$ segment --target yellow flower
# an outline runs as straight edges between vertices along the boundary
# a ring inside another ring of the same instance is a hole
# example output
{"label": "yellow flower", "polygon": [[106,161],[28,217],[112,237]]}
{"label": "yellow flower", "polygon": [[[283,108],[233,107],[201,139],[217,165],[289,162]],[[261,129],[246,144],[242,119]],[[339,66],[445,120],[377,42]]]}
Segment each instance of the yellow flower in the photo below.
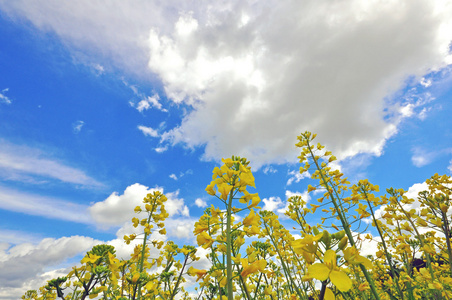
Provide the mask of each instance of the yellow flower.
{"label": "yellow flower", "polygon": [[323,237],[323,233],[320,233],[315,236],[309,235],[308,235],[302,239],[299,239],[292,242],[292,246],[295,253],[299,254],[303,254],[303,252],[315,253],[317,249],[317,242]]}
{"label": "yellow flower", "polygon": [[207,274],[207,271],[205,270],[196,269],[192,267],[190,267],[187,273],[191,276],[197,276],[197,281],[202,278]]}
{"label": "yellow flower", "polygon": [[206,224],[201,224],[197,223],[196,225],[195,223],[195,227],[194,234],[196,235],[200,234],[200,233],[205,231],[208,230],[209,226]]}
{"label": "yellow flower", "polygon": [[431,289],[442,290],[443,288],[442,284],[436,281],[432,282],[434,283],[429,283],[428,285],[429,289]]}
{"label": "yellow flower", "polygon": [[212,237],[206,232],[204,231],[205,232],[201,232],[197,237],[197,241],[198,245],[204,247],[202,248],[206,249],[212,245],[214,241]]}
{"label": "yellow flower", "polygon": [[308,267],[308,277],[314,278],[323,281],[327,280],[329,278],[331,281],[340,291],[345,292],[351,289],[352,285],[352,281],[345,272],[341,271],[336,264],[336,252],[330,249],[325,252],[324,257],[324,262],[314,264]]}
{"label": "yellow flower", "polygon": [[360,255],[359,256],[358,250],[353,246],[347,248],[343,250],[344,257],[347,262],[354,265],[359,264],[363,264],[366,268],[367,269],[371,269],[374,267],[373,266],[372,262],[368,259]]}
{"label": "yellow flower", "polygon": [[253,174],[248,169],[248,172],[243,172],[240,174],[240,178],[242,182],[246,185],[250,186],[255,187],[255,180]]}
{"label": "yellow flower", "polygon": [[133,282],[131,283],[135,283],[139,280],[140,276],[140,273],[135,273],[133,276],[131,281]]}
{"label": "yellow flower", "polygon": [[221,184],[217,185],[218,191],[220,194],[221,192],[221,199],[226,200],[227,200],[229,194],[233,186],[230,185],[226,183]]}
{"label": "yellow flower", "polygon": [[267,264],[267,261],[263,259],[256,261],[251,264],[248,264],[248,260],[246,259],[242,259],[243,271],[241,272],[241,276],[245,278],[251,274],[255,273],[258,271],[262,272],[264,271]]}
{"label": "yellow flower", "polygon": [[206,188],[207,189],[205,189],[208,194],[214,196],[216,193],[215,188],[214,190],[215,184],[215,182],[211,182]]}
{"label": "yellow flower", "polygon": [[88,255],[84,257],[81,261],[81,263],[87,263],[85,262],[94,263],[102,256],[100,256],[93,254],[88,254]]}
{"label": "yellow flower", "polygon": [[254,211],[254,210],[251,209],[249,214],[248,216],[244,218],[243,223],[244,226],[253,226],[253,225],[257,226],[259,225],[258,223],[260,219],[259,215],[256,215]]}

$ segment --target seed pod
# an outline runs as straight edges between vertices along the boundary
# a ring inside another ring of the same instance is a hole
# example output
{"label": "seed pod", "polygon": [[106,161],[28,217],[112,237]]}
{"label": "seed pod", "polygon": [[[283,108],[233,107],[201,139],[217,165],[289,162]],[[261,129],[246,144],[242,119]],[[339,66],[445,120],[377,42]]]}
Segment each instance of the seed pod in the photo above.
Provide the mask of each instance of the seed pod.
{"label": "seed pod", "polygon": [[326,248],[329,249],[331,244],[331,237],[328,231],[326,230],[324,230],[323,233],[322,240],[325,244]]}
{"label": "seed pod", "polygon": [[342,238],[339,243],[338,246],[339,249],[344,250],[346,246],[348,241],[348,237],[346,236],[342,237]]}

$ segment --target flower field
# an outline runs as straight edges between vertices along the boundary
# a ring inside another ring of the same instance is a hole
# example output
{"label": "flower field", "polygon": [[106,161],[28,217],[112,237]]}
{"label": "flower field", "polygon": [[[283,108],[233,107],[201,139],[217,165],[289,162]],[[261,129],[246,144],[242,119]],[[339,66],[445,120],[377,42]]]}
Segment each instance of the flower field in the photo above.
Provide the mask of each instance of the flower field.
{"label": "flower field", "polygon": [[[429,190],[419,193],[417,200],[406,197],[403,189],[390,188],[383,195],[377,186],[363,179],[352,185],[341,172],[332,167],[336,158],[320,144],[314,142],[315,134],[305,132],[299,136],[296,146],[300,148],[300,173],[308,173],[317,184],[309,185],[308,190],[314,200],[309,203],[299,196],[289,197],[286,215],[289,220],[281,221],[275,213],[261,209],[259,194],[250,190],[256,188],[253,174],[246,159],[238,157],[223,159],[223,165],[213,170],[212,179],[205,191],[217,200],[196,222],[193,232],[198,246],[206,250],[209,267],[205,269],[193,268],[192,264],[200,259],[195,245],[180,246],[170,241],[152,240],[152,232],[166,233],[165,220],[168,216],[165,207],[166,196],[158,191],[148,195],[143,199],[143,204],[135,208],[136,216],[132,220],[133,226],[141,229],[141,234],[124,235],[124,242],[140,241],[128,260],[119,260],[115,255],[114,247],[109,245],[96,245],[67,276],[54,279],[38,290],[27,291],[21,299],[248,299],[386,299],[452,299],[451,199],[452,181],[450,176],[436,174],[426,181]],[[378,247],[372,256],[362,255],[362,246],[372,241]],[[309,224],[308,218],[319,214],[319,224]],[[370,228],[378,234],[368,234]],[[291,227],[283,226],[290,221]]]}

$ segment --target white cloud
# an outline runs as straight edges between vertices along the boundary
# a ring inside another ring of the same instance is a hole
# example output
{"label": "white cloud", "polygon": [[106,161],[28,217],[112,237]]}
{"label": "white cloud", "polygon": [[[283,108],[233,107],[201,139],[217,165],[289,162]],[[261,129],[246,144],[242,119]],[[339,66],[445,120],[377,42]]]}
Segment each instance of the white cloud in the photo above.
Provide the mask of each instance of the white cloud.
{"label": "white cloud", "polygon": [[92,220],[87,214],[88,206],[61,200],[53,198],[35,195],[22,192],[10,189],[0,186],[0,208],[6,210],[54,219],[87,224],[92,224]]}
{"label": "white cloud", "polygon": [[168,146],[163,146],[165,147],[157,147],[153,149],[158,153],[162,153],[168,150]]}
{"label": "white cloud", "polygon": [[[419,83],[431,70],[439,70],[452,61],[448,46],[452,38],[452,5],[446,1],[414,1],[406,0],[385,2],[349,0],[326,4],[318,1],[275,1],[265,2],[232,1],[216,4],[187,1],[183,3],[171,1],[160,2],[138,1],[132,5],[128,2],[116,1],[106,9],[104,3],[85,0],[74,2],[51,0],[32,2],[19,0],[0,2],[0,9],[14,17],[25,18],[42,30],[53,31],[72,47],[97,54],[121,68],[147,78],[160,79],[164,90],[171,101],[189,104],[193,109],[185,115],[180,125],[163,135],[163,139],[172,144],[181,143],[189,147],[205,146],[203,159],[216,159],[234,154],[244,156],[252,161],[255,168],[268,163],[293,162],[297,152],[293,146],[296,135],[305,129],[318,133],[320,141],[328,141],[327,145],[340,159],[360,153],[380,155],[387,139],[395,134],[403,118],[415,116],[425,108],[402,97],[394,98],[394,93],[405,87],[408,77]],[[163,151],[167,147],[160,147],[155,151]]]}
{"label": "white cloud", "polygon": [[[0,261],[4,261],[6,256],[1,256],[6,253],[6,249],[9,248],[10,244],[15,244],[13,245],[24,243],[31,243],[35,244],[39,242],[42,238],[37,234],[33,233],[33,234],[15,230],[0,229]],[[3,253],[1,249],[5,250]]]}
{"label": "white cloud", "polygon": [[207,205],[206,201],[202,200],[201,198],[197,198],[195,201],[195,205],[200,208],[204,208],[208,206]]}
{"label": "white cloud", "polygon": [[170,174],[169,177],[175,180],[177,180],[186,175],[192,175],[193,173],[194,172],[190,169],[188,169],[188,170],[184,172],[180,172],[178,177],[176,174]]}
{"label": "white cloud", "polygon": [[449,163],[448,169],[451,174],[452,172],[452,160],[450,160]]}
{"label": "white cloud", "polygon": [[265,166],[263,170],[264,174],[272,173],[276,173],[277,171],[276,169],[271,166]]}
{"label": "white cloud", "polygon": [[309,172],[300,173],[299,170],[293,170],[288,172],[288,175],[290,175],[290,177],[287,182],[286,184],[287,186],[292,184],[293,182],[297,183],[301,181],[302,179],[311,177]]}
{"label": "white cloud", "polygon": [[127,187],[122,195],[120,195],[116,192],[112,193],[108,198],[103,201],[93,204],[89,209],[89,211],[96,223],[107,226],[119,226],[132,219],[134,215],[134,208],[139,205],[142,205],[142,201],[147,194],[156,191],[163,192],[163,189],[158,187],[150,189],[143,185],[136,183]]}
{"label": "white cloud", "polygon": [[412,151],[413,153],[411,159],[412,163],[417,167],[422,167],[431,163],[441,156],[450,155],[452,152],[452,148],[435,149],[429,151],[424,148],[419,147],[415,147]]}
{"label": "white cloud", "polygon": [[41,150],[34,148],[12,144],[4,140],[0,140],[0,176],[12,180],[26,180],[31,181],[46,178],[56,179],[63,182],[87,186],[98,187],[102,186],[102,184],[90,177],[80,170],[66,165],[50,157]]}
{"label": "white cloud", "polygon": [[154,94],[152,97],[148,96],[145,97],[136,104],[132,102],[129,103],[134,107],[140,112],[142,112],[151,108],[155,108],[164,112],[167,112],[167,110],[163,108],[162,109],[162,104],[159,102],[160,98],[158,94]]}
{"label": "white cloud", "polygon": [[[121,226],[126,222],[130,220],[135,216],[134,208],[139,205],[143,205],[142,200],[146,195],[155,191],[159,191],[163,193],[163,188],[157,187],[152,189],[140,184],[136,183],[127,187],[122,195],[120,195],[116,192],[112,193],[108,198],[103,201],[95,203],[88,209],[90,214],[97,224],[102,227]],[[164,205],[170,217],[178,215],[189,217],[189,211],[182,198],[179,198],[179,191],[170,193],[166,193],[167,201]]]}
{"label": "white cloud", "polygon": [[[46,268],[53,267],[76,255],[84,252],[90,250],[93,246],[100,242],[88,237],[76,236],[64,237],[58,239],[48,238],[43,239],[37,244],[25,243],[14,246],[8,249],[3,249],[2,255],[4,258],[0,263],[0,282],[2,282],[0,293],[4,292],[2,289],[21,287],[25,286],[28,281],[43,273]],[[26,292],[26,289],[21,292]]]}
{"label": "white cloud", "polygon": [[145,136],[158,137],[159,137],[159,133],[154,129],[153,128],[140,125],[139,124],[138,128]]}
{"label": "white cloud", "polygon": [[11,104],[12,102],[13,101],[4,94],[10,90],[7,88],[5,89],[3,89],[0,93],[0,103],[7,104]]}
{"label": "white cloud", "polygon": [[[403,117],[407,117],[411,107],[408,103],[390,118],[384,112],[385,107],[392,111],[385,99],[401,88],[409,75],[421,76],[436,68],[444,66],[446,48],[452,36],[442,36],[439,29],[450,20],[445,15],[438,15],[434,4],[413,3],[400,6],[395,2],[382,6],[374,2],[370,5],[349,1],[334,5],[278,2],[271,11],[263,14],[253,6],[254,12],[245,4],[230,4],[231,9],[217,10],[213,8],[207,21],[184,15],[180,18],[172,35],[163,35],[151,30],[149,67],[161,76],[167,93],[175,102],[186,101],[196,108],[185,117],[181,125],[163,136],[174,143],[180,142],[193,147],[206,144],[204,159],[215,159],[235,153],[250,158],[257,165],[270,162],[292,161],[294,136],[305,129],[315,131],[340,158],[362,153],[380,155],[386,140],[397,132],[397,126]],[[236,26],[241,22],[237,12],[246,12],[251,18],[245,26]],[[181,24],[188,24],[192,30],[182,35],[178,30]],[[420,11],[428,11],[427,18],[419,23]],[[425,42],[429,47],[418,47],[420,41]],[[308,8],[309,14],[303,14]]]}
{"label": "white cloud", "polygon": [[84,121],[79,120],[73,123],[73,132],[76,134],[80,133],[81,130],[85,123],[84,122]]}
{"label": "white cloud", "polygon": [[267,198],[269,199],[265,198],[262,200],[264,204],[263,210],[274,211],[284,205],[282,201],[279,197],[271,197]]}

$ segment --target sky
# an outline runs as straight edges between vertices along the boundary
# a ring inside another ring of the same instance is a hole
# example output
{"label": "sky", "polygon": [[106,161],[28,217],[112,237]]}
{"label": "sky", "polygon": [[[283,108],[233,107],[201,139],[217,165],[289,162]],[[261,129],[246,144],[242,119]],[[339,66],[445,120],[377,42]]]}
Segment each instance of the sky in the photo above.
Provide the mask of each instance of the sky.
{"label": "sky", "polygon": [[357,0],[249,1],[117,1],[0,0],[0,299],[18,299],[27,289],[37,289],[47,280],[66,273],[96,244],[107,243],[115,246],[119,257],[127,258],[131,248],[123,243],[122,236],[132,231],[133,209],[148,192],[162,190],[168,197],[167,235],[158,238],[195,245],[192,235],[193,225],[207,206],[220,204],[205,192],[213,168],[221,163],[221,158],[237,155],[250,159],[263,207],[283,215],[287,197],[301,193],[311,204],[316,202],[306,193],[308,180],[298,173],[296,138],[303,131],[318,133],[318,140],[336,155],[341,171],[353,182],[366,177],[383,191],[388,187],[403,188],[414,195],[424,187],[423,182],[435,173],[452,175],[452,167],[452,1],[412,0],[361,1]]}

